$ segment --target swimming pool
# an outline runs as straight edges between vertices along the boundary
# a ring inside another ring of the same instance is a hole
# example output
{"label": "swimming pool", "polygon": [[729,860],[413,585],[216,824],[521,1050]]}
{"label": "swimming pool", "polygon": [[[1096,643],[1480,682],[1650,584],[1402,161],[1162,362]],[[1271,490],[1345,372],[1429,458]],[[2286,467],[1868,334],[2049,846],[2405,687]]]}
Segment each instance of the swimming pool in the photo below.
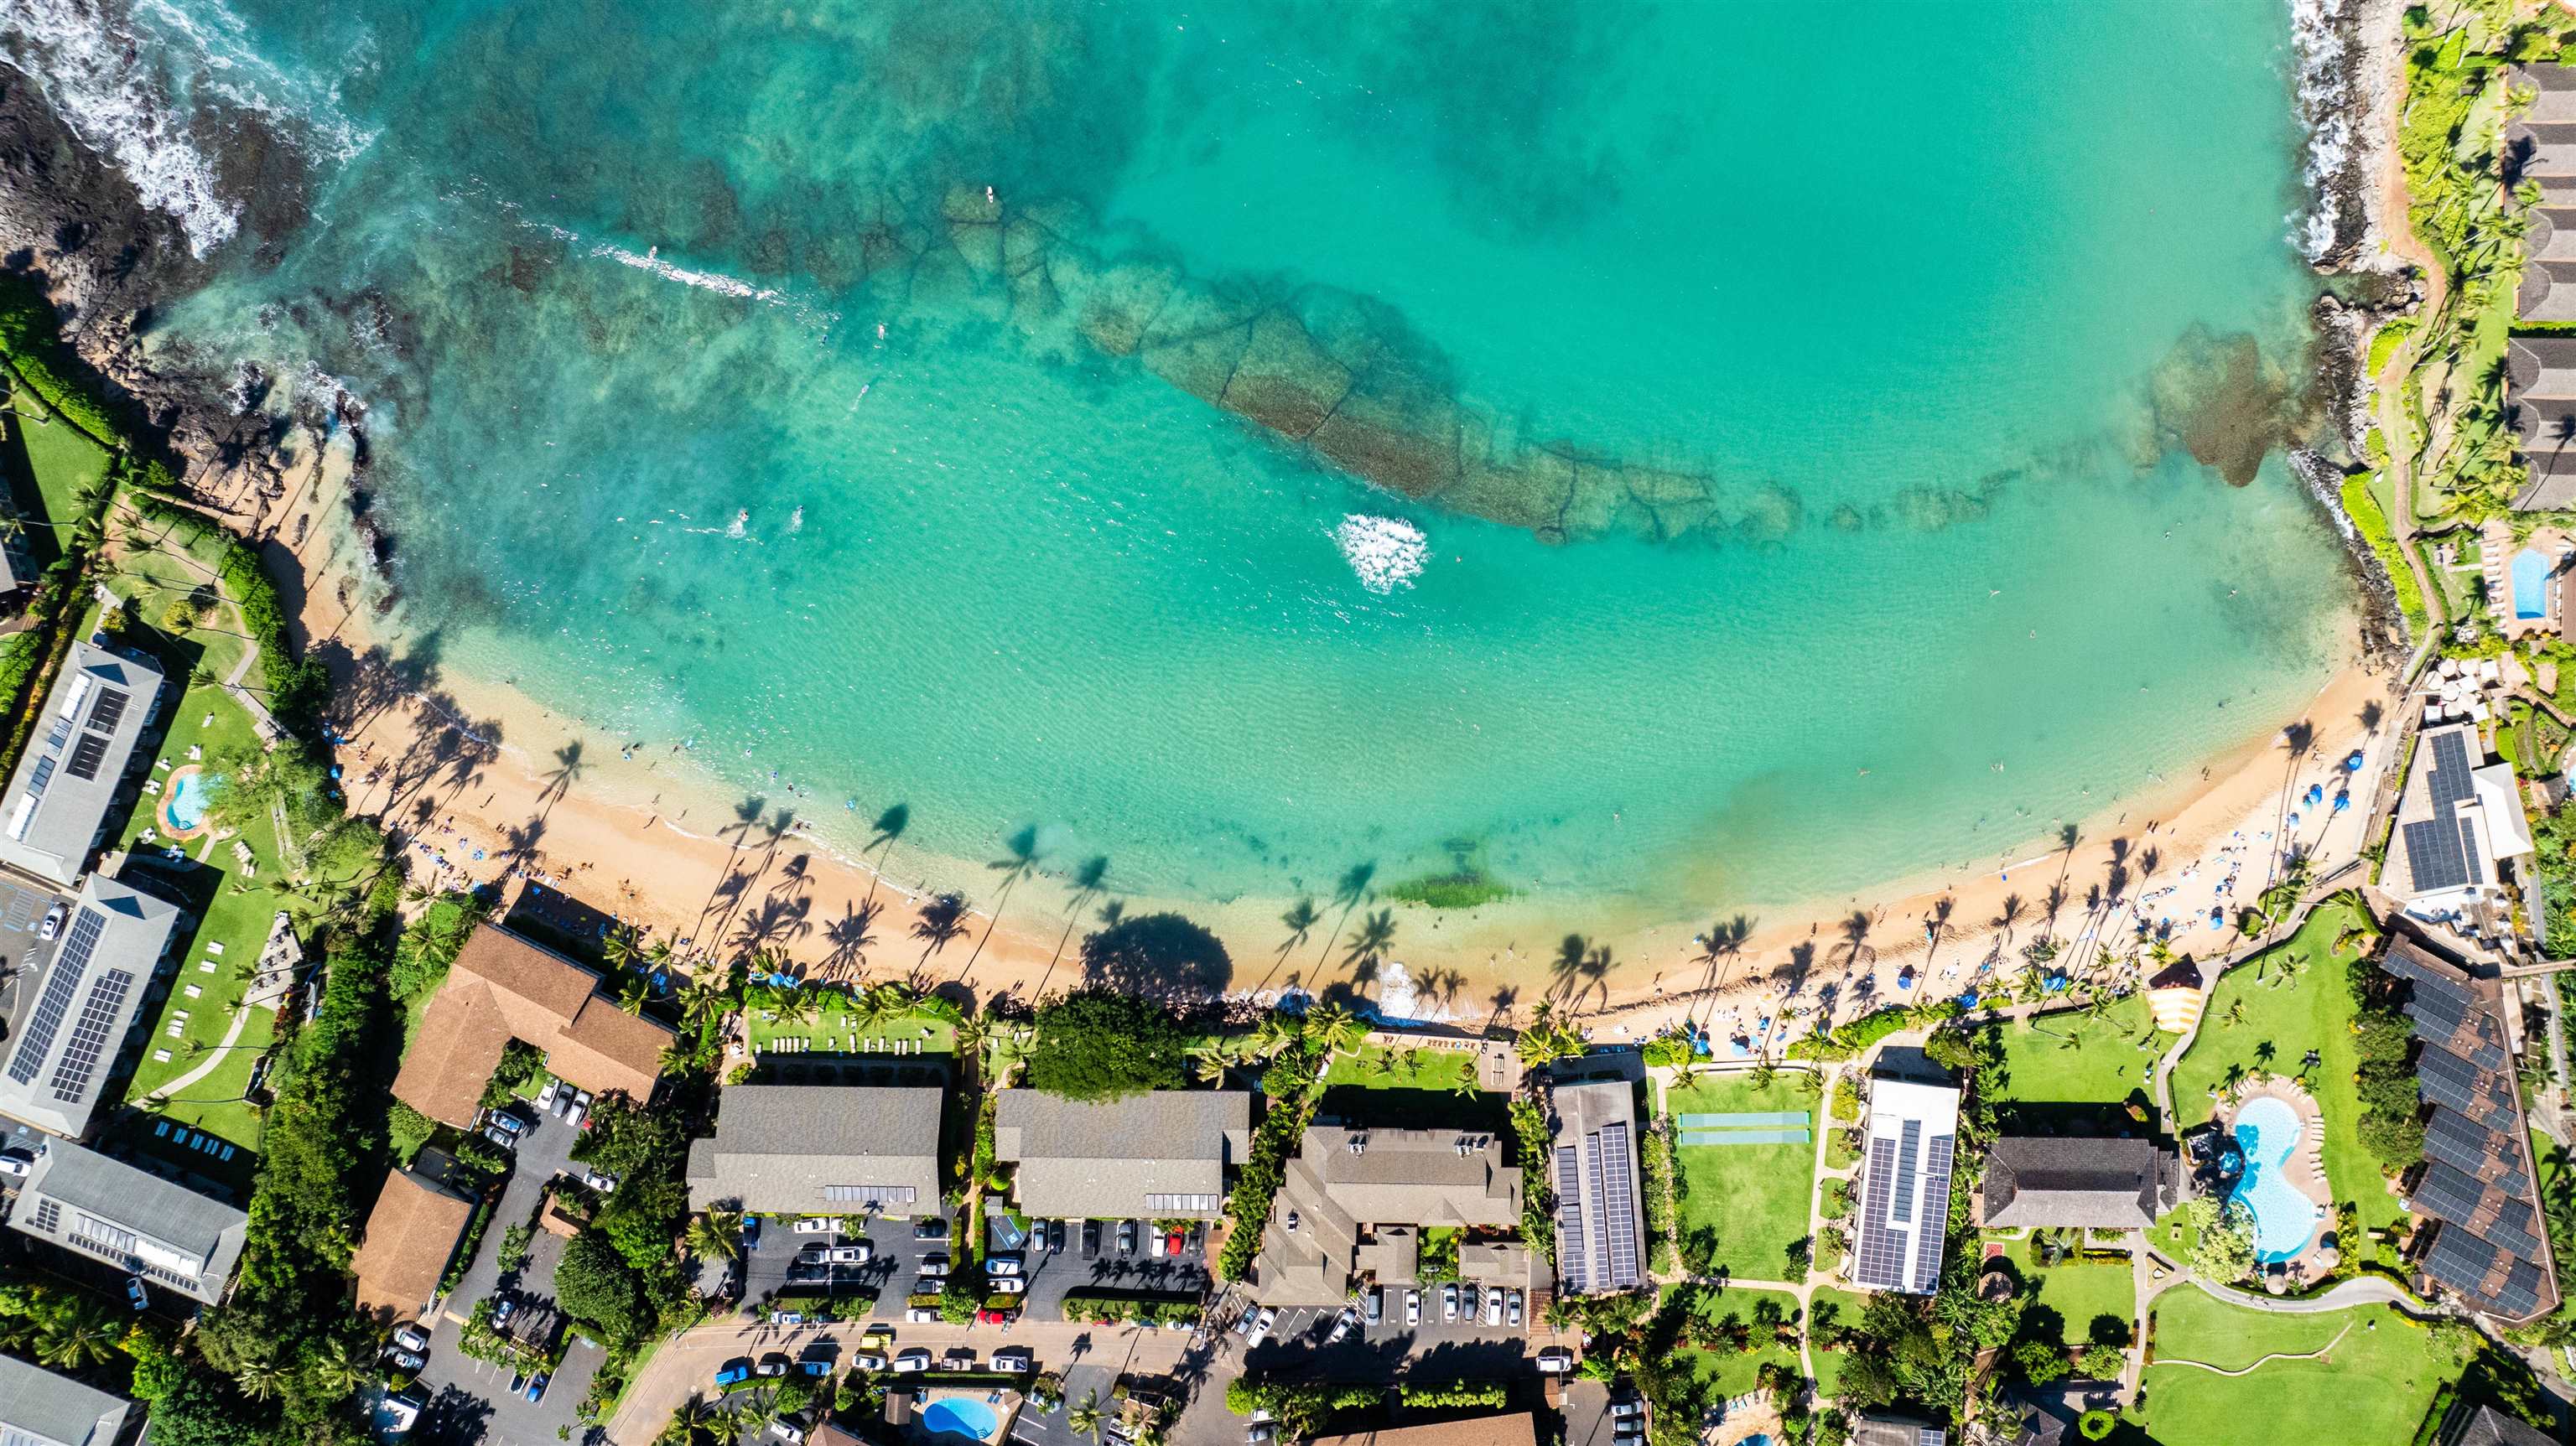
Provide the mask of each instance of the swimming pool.
{"label": "swimming pool", "polygon": [[2513,614],[2517,620],[2536,620],[2546,616],[2546,581],[2553,567],[2553,559],[2536,548],[2526,548],[2515,555],[2510,565]]}
{"label": "swimming pool", "polygon": [[2304,1250],[2313,1235],[2318,1205],[2285,1179],[2283,1171],[2302,1138],[2305,1128],[2296,1111],[2286,1101],[2263,1095],[2247,1102],[2235,1117],[2234,1136],[2244,1159],[2244,1170],[2232,1197],[2244,1203],[2254,1216],[2256,1258],[2266,1264],[2289,1260]]}
{"label": "swimming pool", "polygon": [[179,835],[194,833],[203,826],[206,789],[211,780],[201,768],[191,766],[178,770],[169,778],[162,807],[162,821],[167,831]]}
{"label": "swimming pool", "polygon": [[952,1434],[980,1441],[990,1441],[999,1431],[999,1420],[992,1408],[983,1402],[967,1397],[949,1397],[932,1402],[921,1414],[921,1424],[926,1431],[934,1435]]}

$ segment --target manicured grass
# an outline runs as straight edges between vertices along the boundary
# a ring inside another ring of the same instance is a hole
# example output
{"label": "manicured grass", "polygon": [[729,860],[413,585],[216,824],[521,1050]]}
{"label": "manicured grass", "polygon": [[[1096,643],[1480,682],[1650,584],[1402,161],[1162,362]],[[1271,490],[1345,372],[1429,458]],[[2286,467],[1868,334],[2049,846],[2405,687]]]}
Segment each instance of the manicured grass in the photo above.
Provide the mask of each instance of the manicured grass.
{"label": "manicured grass", "polygon": [[1431,1049],[1393,1050],[1374,1045],[1365,1045],[1335,1057],[1324,1079],[1325,1085],[1449,1092],[1474,1078],[1472,1055],[1462,1051]]}
{"label": "manicured grass", "polygon": [[955,1048],[954,1025],[929,1014],[909,1012],[863,1026],[844,998],[837,994],[821,995],[813,1018],[785,1022],[761,1007],[748,1010],[748,1022],[754,1049],[767,1052],[780,1039],[812,1040],[809,1053],[868,1053],[888,1058],[891,1042],[898,1041],[922,1055],[951,1055]]}
{"label": "manicured grass", "polygon": [[[2437,1390],[2459,1367],[2435,1349],[2430,1332],[2387,1307],[2375,1305],[2323,1315],[2275,1315],[2229,1306],[2187,1285],[2160,1296],[2155,1313],[2155,1356],[2144,1377],[2146,1423],[2159,1446],[2234,1446],[2270,1429],[2295,1429],[2303,1440],[2401,1442],[2416,1428]],[[2274,1352],[2297,1353],[2323,1348],[2349,1326],[2328,1355],[2311,1360],[2272,1360],[2242,1376],[2231,1377],[2169,1362],[2182,1358],[2236,1370]]]}
{"label": "manicured grass", "polygon": [[73,427],[62,422],[31,394],[21,393],[15,396],[14,407],[26,414],[6,417],[6,424],[20,435],[37,484],[47,520],[66,523],[79,512],[72,499],[76,492],[105,475],[110,461],[107,452]]}
{"label": "manicured grass", "polygon": [[[2229,970],[2213,992],[2193,1047],[2177,1064],[2171,1084],[2178,1128],[2203,1124],[2214,1112],[2212,1093],[2233,1078],[2259,1070],[2302,1080],[2323,1109],[2324,1165],[2336,1202],[2356,1204],[2364,1230],[2385,1228],[2402,1218],[2373,1157],[2357,1140],[2361,1110],[2353,1082],[2358,1066],[2350,1025],[2358,1009],[2346,982],[2346,968],[2359,951],[2336,952],[2335,940],[2364,921],[2356,909],[2340,901],[2319,908],[2298,933],[2257,960]],[[2320,1066],[2302,1070],[2304,1055],[2312,1049],[2320,1054]],[[2285,974],[2284,960],[2298,967]]]}
{"label": "manicured grass", "polygon": [[2042,1268],[2036,1262],[2027,1239],[2009,1242],[2008,1256],[2025,1280],[2035,1280],[2039,1288],[2037,1305],[2055,1310],[2063,1320],[2062,1338],[2071,1344],[2086,1344],[2091,1338],[2091,1325],[2096,1316],[2108,1314],[2133,1327],[2136,1302],[2133,1273],[2127,1263],[2100,1263],[2071,1259],[2054,1267]]}
{"label": "manicured grass", "polygon": [[2142,995],[2133,995],[2110,1005],[2098,1018],[2081,1009],[2053,1012],[2031,1019],[2005,1021],[1993,1027],[2004,1049],[2005,1080],[1996,1092],[1998,1100],[2036,1104],[2073,1103],[2124,1104],[2134,1094],[2145,1097],[2154,1062],[2176,1039],[2153,1029]]}
{"label": "manicured grass", "polygon": [[[1686,1261],[1698,1258],[1697,1242],[1706,1240],[1708,1268],[1756,1279],[1781,1279],[1787,1274],[1786,1248],[1808,1234],[1808,1211],[1814,1173],[1815,1145],[1809,1143],[1685,1146],[1677,1150],[1684,1196],[1681,1205],[1681,1233]],[[1666,1107],[1671,1115],[1805,1112],[1821,1117],[1825,1101],[1801,1086],[1793,1073],[1784,1071],[1766,1088],[1755,1088],[1750,1073],[1705,1077],[1667,1094]]]}
{"label": "manicured grass", "polygon": [[[1758,1343],[1754,1350],[1741,1353],[1684,1347],[1676,1353],[1687,1362],[1692,1372],[1695,1396],[1703,1406],[1757,1389],[1762,1365],[1777,1362],[1795,1373],[1800,1368],[1796,1348],[1774,1344],[1757,1326],[1755,1333]],[[1797,1320],[1799,1308],[1796,1298],[1784,1292],[1744,1289],[1704,1290],[1696,1315],[1712,1325],[1731,1313],[1751,1326],[1755,1301],[1767,1298],[1778,1304],[1787,1319]]]}
{"label": "manicured grass", "polygon": [[1829,1304],[1835,1307],[1832,1323],[1845,1329],[1857,1324],[1867,1308],[1867,1297],[1838,1289],[1820,1287],[1811,1293],[1810,1334],[1809,1343],[1820,1395],[1829,1399],[1837,1393],[1840,1373],[1848,1357],[1845,1353],[1824,1349],[1813,1333],[1821,1328],[1822,1308]]}

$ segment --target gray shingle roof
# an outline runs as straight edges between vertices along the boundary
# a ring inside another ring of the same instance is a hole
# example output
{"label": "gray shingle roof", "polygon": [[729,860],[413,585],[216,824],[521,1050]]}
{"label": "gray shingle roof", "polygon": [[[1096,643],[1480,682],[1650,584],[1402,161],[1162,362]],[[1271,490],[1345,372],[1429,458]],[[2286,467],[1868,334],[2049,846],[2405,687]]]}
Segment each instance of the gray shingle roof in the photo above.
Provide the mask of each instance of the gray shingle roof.
{"label": "gray shingle roof", "polygon": [[876,1214],[903,1216],[935,1212],[940,1208],[939,1163],[942,1089],[938,1087],[870,1088],[788,1085],[739,1085],[726,1088],[720,1098],[716,1134],[691,1145],[687,1179],[694,1208],[730,1201],[754,1213],[838,1213],[873,1206]]}
{"label": "gray shingle roof", "polygon": [[[17,1010],[0,1068],[0,1113],[75,1140],[86,1135],[118,1056],[148,993],[180,912],[176,905],[94,873],[85,880],[48,959],[37,973],[20,981]],[[204,1007],[222,1007],[210,999]]]}
{"label": "gray shingle roof", "polygon": [[26,1179],[7,1223],[12,1229],[145,1278],[150,1287],[178,1291],[204,1303],[220,1301],[241,1251],[247,1216],[236,1208],[69,1141],[50,1141]]}
{"label": "gray shingle roof", "polygon": [[0,861],[67,886],[79,879],[143,731],[158,702],[164,678],[155,665],[84,641],[75,644],[47,697],[29,745],[0,800]]}
{"label": "gray shingle roof", "polygon": [[1155,1091],[1107,1101],[1076,1101],[1026,1088],[998,1092],[995,1121],[996,1158],[1019,1165],[1014,1193],[1023,1212],[1046,1218],[1214,1218],[1233,1141],[1240,1146],[1250,1126],[1249,1093],[1241,1091]]}
{"label": "gray shingle roof", "polygon": [[2555,1438],[2488,1406],[2482,1406],[2461,1420],[2455,1433],[2447,1438],[2446,1446],[2553,1446]]}
{"label": "gray shingle roof", "polygon": [[0,1356],[0,1428],[25,1434],[41,1446],[108,1446],[120,1436],[128,1416],[137,1409],[133,1404],[16,1358]]}
{"label": "gray shingle roof", "polygon": [[1983,1188],[1984,1224],[1994,1228],[2017,1228],[2025,1226],[2145,1229],[2158,1217],[2167,1173],[2167,1158],[2147,1139],[2012,1136],[1996,1140],[1989,1153]]}

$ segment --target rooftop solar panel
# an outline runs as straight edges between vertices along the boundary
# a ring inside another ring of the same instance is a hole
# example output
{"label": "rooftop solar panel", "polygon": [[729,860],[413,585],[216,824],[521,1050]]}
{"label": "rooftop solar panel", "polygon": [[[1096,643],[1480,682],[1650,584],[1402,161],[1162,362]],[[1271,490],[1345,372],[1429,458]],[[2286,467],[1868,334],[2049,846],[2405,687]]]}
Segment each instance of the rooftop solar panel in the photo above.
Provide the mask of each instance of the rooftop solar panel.
{"label": "rooftop solar panel", "polygon": [[2402,830],[2414,888],[2421,893],[2460,887],[2469,882],[2468,864],[2461,852],[2458,834],[2448,817],[2410,822]]}
{"label": "rooftop solar panel", "polygon": [[2403,1013],[2423,1027],[2419,1032],[2445,1036],[2456,1031],[2467,1015],[2467,1003],[2454,997],[2446,997],[2418,984]]}
{"label": "rooftop solar panel", "polygon": [[2481,1074],[2465,1061],[2436,1046],[2426,1046],[2420,1052],[2417,1067],[2419,1093],[2423,1099],[2461,1112],[2474,1119],[2486,1118],[2487,1107],[2480,1088]]}
{"label": "rooftop solar panel", "polygon": [[1925,1168],[1922,1247],[1918,1256],[1918,1289],[1928,1292],[1936,1288],[1947,1226],[1953,1168],[1954,1136],[1935,1136],[1928,1144]]}
{"label": "rooftop solar panel", "polygon": [[1596,1157],[1601,1161],[1601,1189],[1597,1208],[1608,1226],[1606,1276],[1613,1289],[1625,1289],[1639,1284],[1640,1278],[1633,1171],[1634,1152],[1629,1142],[1627,1124],[1622,1122],[1605,1125],[1599,1133]]}
{"label": "rooftop solar panel", "polygon": [[112,733],[121,720],[130,696],[122,690],[111,688],[102,688],[90,711],[86,726],[93,732]]}
{"label": "rooftop solar panel", "polygon": [[45,988],[19,1039],[8,1072],[10,1078],[20,1084],[30,1083],[39,1071],[81,982],[79,970],[62,968],[58,963],[47,979]]}
{"label": "rooftop solar panel", "polygon": [[74,778],[85,780],[95,779],[103,762],[109,739],[99,734],[83,733],[74,745],[66,770]]}
{"label": "rooftop solar panel", "polygon": [[2428,1167],[2413,1193],[2412,1202],[2418,1213],[2465,1224],[2473,1218],[2486,1191],[2477,1180],[2447,1165],[2436,1163]]}
{"label": "rooftop solar panel", "polygon": [[2455,1225],[2445,1225],[2424,1260],[2426,1274],[2464,1292],[2477,1293],[2483,1291],[2485,1278],[2499,1255],[2494,1247]]}
{"label": "rooftop solar panel", "polygon": [[1922,1142],[1922,1129],[1919,1121],[1909,1119],[1902,1122],[1897,1158],[1891,1219],[1900,1222],[1913,1224],[1917,1173]]}
{"label": "rooftop solar panel", "polygon": [[134,975],[124,970],[104,970],[93,984],[48,1086],[58,1101],[78,1101],[86,1092],[94,1076],[97,1063],[111,1045],[122,1006],[134,981]]}
{"label": "rooftop solar panel", "polygon": [[2470,799],[2474,793],[2471,765],[2466,750],[2466,734],[2459,731],[2439,733],[2433,739],[2434,769],[2430,779],[2433,801],[2438,804],[2455,803]]}
{"label": "rooftop solar panel", "polygon": [[1589,1290],[1588,1252],[1582,1247],[1587,1238],[1584,1229],[1583,1193],[1577,1151],[1573,1145],[1559,1145],[1554,1152],[1554,1176],[1558,1199],[1559,1269],[1565,1289],[1573,1294]]}
{"label": "rooftop solar panel", "polygon": [[2470,819],[2463,816],[2455,819],[2463,864],[2469,884],[2482,884],[2486,882],[2476,846],[2474,826]]}
{"label": "rooftop solar panel", "polygon": [[1896,1288],[1904,1283],[1903,1261],[1906,1241],[1902,1230],[1891,1230],[1887,1219],[1892,1190],[1891,1176],[1895,1168],[1895,1141],[1881,1138],[1871,1140],[1854,1280],[1863,1285],[1876,1288]]}

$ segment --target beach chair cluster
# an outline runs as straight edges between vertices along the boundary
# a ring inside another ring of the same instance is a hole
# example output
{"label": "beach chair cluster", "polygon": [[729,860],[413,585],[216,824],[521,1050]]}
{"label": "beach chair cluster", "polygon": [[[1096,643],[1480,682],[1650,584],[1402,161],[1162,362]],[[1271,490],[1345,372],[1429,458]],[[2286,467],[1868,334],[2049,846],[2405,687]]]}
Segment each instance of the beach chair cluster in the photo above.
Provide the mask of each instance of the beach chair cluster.
{"label": "beach chair cluster", "polygon": [[165,1119],[156,1122],[154,1133],[156,1138],[164,1138],[183,1148],[214,1156],[221,1161],[230,1162],[237,1151],[234,1146],[212,1136],[183,1125],[175,1125]]}

